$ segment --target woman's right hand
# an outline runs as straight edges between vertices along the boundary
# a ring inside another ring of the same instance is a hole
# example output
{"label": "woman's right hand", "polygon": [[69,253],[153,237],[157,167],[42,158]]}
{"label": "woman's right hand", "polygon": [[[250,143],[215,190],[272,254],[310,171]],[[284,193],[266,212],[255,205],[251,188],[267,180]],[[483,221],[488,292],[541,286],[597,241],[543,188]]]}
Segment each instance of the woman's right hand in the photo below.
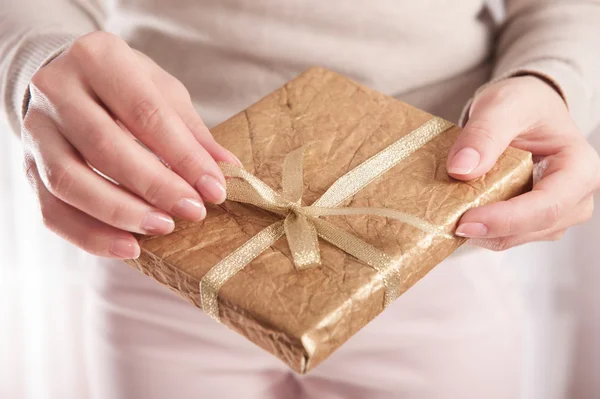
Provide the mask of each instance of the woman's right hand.
{"label": "woman's right hand", "polygon": [[[193,107],[189,94],[182,83],[156,65],[152,60],[131,48],[116,36],[103,32],[95,32],[77,39],[69,48],[33,76],[30,87],[31,97],[22,130],[26,173],[37,194],[45,226],[89,253],[102,256],[121,258],[137,258],[141,250],[131,232],[146,234],[163,234],[171,232],[175,226],[171,215],[190,220],[201,220],[207,213],[202,201],[219,203],[225,200],[225,180],[216,160],[240,165],[236,157],[217,143]],[[114,180],[118,185],[97,174],[89,165]],[[152,151],[154,155],[137,143],[136,139]],[[162,159],[170,168],[165,167],[156,156]]]}

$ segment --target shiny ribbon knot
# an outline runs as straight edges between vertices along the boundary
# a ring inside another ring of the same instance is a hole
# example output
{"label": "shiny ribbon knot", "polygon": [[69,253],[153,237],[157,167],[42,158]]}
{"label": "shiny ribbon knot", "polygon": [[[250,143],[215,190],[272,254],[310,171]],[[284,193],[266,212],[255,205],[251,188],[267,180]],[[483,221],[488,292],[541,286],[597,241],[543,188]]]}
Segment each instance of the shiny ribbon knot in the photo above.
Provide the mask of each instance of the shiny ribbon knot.
{"label": "shiny ribbon knot", "polygon": [[343,202],[435,137],[452,126],[450,122],[435,117],[356,167],[335,181],[323,195],[310,206],[302,206],[303,180],[303,158],[306,145],[289,153],[284,160],[283,171],[282,194],[278,193],[258,178],[241,168],[229,164],[219,163],[224,175],[229,178],[227,186],[227,200],[249,204],[284,217],[258,233],[210,269],[200,282],[202,307],[209,316],[219,322],[218,292],[222,285],[285,234],[296,270],[304,270],[321,264],[318,236],[368,265],[377,271],[384,284],[385,290],[384,306],[388,306],[399,296],[401,285],[399,270],[400,265],[383,252],[337,226],[320,218],[321,216],[362,215],[379,216],[397,220],[411,225],[431,235],[453,238],[438,227],[418,217],[390,208],[359,208],[338,206]]}

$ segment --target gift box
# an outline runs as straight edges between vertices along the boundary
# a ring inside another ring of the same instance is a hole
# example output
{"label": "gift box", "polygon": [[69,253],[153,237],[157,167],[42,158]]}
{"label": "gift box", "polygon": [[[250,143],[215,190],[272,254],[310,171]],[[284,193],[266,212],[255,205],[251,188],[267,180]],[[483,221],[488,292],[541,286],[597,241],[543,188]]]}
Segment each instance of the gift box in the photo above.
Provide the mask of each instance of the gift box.
{"label": "gift box", "polygon": [[516,196],[530,187],[533,166],[530,153],[509,147],[486,176],[466,183],[449,178],[445,168],[447,155],[461,128],[322,68],[311,69],[213,129],[215,139],[238,156],[245,169],[221,164],[227,179],[227,201],[217,206],[209,206],[207,218],[201,222],[177,221],[173,233],[163,236],[139,236],[141,257],[127,262],[203,310],[215,319],[281,359],[297,372],[303,374],[320,363],[397,298],[466,241],[452,234],[462,214],[470,208]]}

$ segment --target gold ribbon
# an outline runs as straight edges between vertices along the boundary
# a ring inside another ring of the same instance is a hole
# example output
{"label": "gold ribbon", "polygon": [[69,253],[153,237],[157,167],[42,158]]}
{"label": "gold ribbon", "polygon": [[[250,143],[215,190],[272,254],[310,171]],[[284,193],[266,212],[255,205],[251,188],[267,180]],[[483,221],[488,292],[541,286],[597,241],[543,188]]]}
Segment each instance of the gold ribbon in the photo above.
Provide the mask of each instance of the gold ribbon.
{"label": "gold ribbon", "polygon": [[432,235],[453,238],[438,227],[417,217],[389,208],[360,208],[338,207],[342,202],[349,198],[435,137],[452,126],[451,122],[435,117],[365,161],[335,181],[323,195],[310,206],[302,206],[303,176],[302,160],[306,146],[294,150],[286,156],[283,168],[282,194],[278,193],[259,179],[243,169],[229,164],[219,163],[224,175],[229,178],[227,186],[227,200],[250,204],[282,216],[282,220],[276,222],[261,231],[210,269],[200,282],[202,309],[212,318],[219,322],[218,292],[227,281],[284,235],[287,239],[296,269],[301,270],[320,265],[321,261],[318,236],[376,270],[384,283],[385,291],[384,306],[388,306],[398,297],[401,284],[399,270],[400,265],[383,252],[339,227],[320,218],[322,216],[347,215],[373,215],[398,220],[416,227]]}

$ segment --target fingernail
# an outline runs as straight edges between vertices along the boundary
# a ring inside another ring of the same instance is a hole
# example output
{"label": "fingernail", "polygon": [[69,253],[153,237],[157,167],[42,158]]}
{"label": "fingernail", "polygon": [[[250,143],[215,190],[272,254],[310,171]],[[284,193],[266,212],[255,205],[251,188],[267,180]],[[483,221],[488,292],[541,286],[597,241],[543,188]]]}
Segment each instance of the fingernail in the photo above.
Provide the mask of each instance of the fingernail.
{"label": "fingernail", "polygon": [[481,158],[479,152],[474,149],[470,147],[465,147],[455,154],[450,163],[447,171],[452,174],[465,175],[470,173],[479,165]]}
{"label": "fingernail", "polygon": [[226,198],[226,191],[224,185],[219,182],[216,178],[208,174],[201,177],[196,185],[196,187],[205,200],[217,204],[224,202]]}
{"label": "fingernail", "polygon": [[122,259],[135,259],[139,257],[140,253],[140,248],[138,243],[134,240],[122,238],[116,238],[111,244],[109,251],[112,255]]}
{"label": "fingernail", "polygon": [[230,151],[228,151],[234,162],[234,164],[235,164],[240,167],[243,167],[243,165],[239,158],[234,154]]}
{"label": "fingernail", "polygon": [[174,222],[172,218],[162,213],[153,211],[147,213],[142,222],[142,229],[148,233],[155,234],[166,234],[172,232],[174,228]]}
{"label": "fingernail", "polygon": [[199,201],[195,199],[183,198],[178,201],[174,206],[172,210],[173,213],[182,218],[195,221],[199,221],[205,218],[206,214],[206,209],[204,205]]}
{"label": "fingernail", "polygon": [[466,223],[459,225],[455,232],[456,236],[467,237],[485,237],[488,233],[488,228],[485,224],[479,223]]}

